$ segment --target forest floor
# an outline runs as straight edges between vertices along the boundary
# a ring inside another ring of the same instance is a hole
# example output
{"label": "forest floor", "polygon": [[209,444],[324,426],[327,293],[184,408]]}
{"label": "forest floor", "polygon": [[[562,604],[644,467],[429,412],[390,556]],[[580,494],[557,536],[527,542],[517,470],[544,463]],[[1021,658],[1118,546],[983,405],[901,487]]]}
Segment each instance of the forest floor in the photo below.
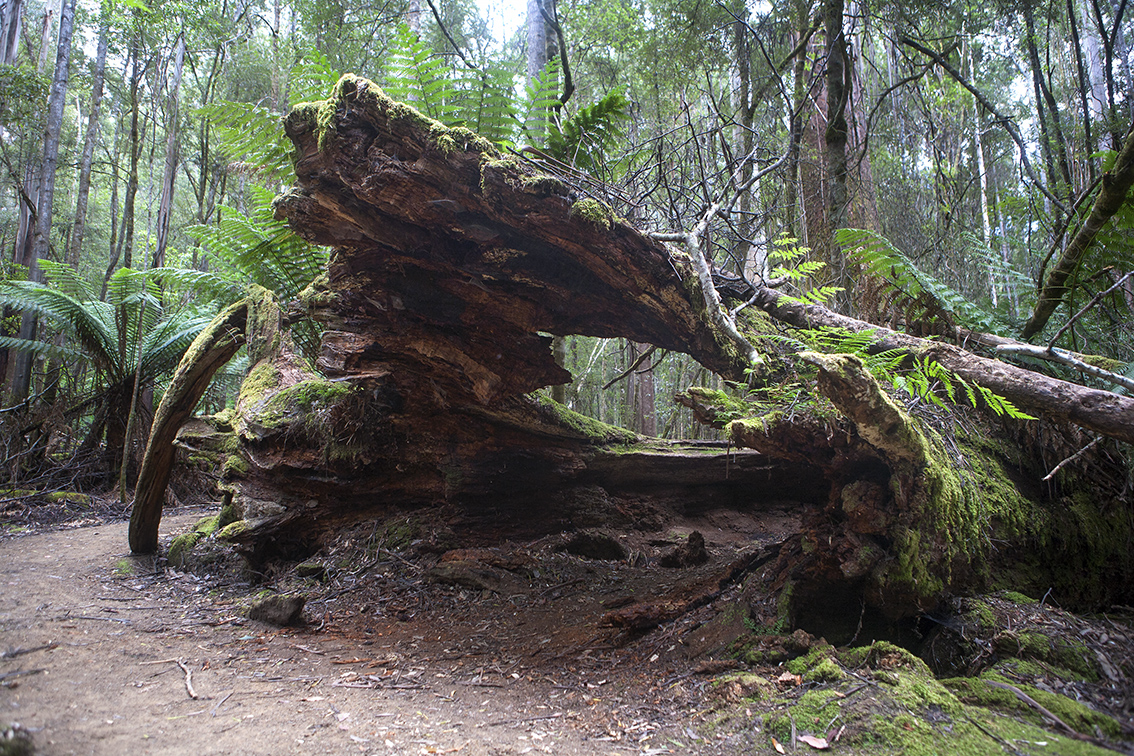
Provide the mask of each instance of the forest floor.
{"label": "forest floor", "polygon": [[[672,597],[754,547],[776,544],[796,527],[790,511],[667,513],[655,531],[616,534],[627,552],[618,559],[589,558],[564,551],[564,539],[471,526],[443,510],[350,529],[309,562],[266,575],[250,575],[226,546],[205,540],[181,570],[163,560],[128,556],[125,521],[106,505],[73,512],[62,523],[26,516],[0,524],[0,727],[16,740],[0,740],[0,755],[27,737],[39,754],[663,754],[866,753],[1059,754],[1134,752],[1134,634],[1129,615],[1080,618],[1037,603],[989,596],[980,607],[999,627],[986,629],[989,658],[973,676],[940,681],[913,655],[888,643],[838,650],[805,635],[748,638],[745,663],[720,645],[746,630],[727,619],[740,585],[650,631],[630,634],[603,621],[630,602]],[[246,618],[249,605],[265,592],[306,596],[303,624],[283,628]],[[704,535],[711,560],[706,565],[669,569],[658,563],[695,530]],[[163,548],[210,512],[200,507],[169,510],[162,523]],[[1046,653],[1035,638],[1083,651],[1084,655]]]}

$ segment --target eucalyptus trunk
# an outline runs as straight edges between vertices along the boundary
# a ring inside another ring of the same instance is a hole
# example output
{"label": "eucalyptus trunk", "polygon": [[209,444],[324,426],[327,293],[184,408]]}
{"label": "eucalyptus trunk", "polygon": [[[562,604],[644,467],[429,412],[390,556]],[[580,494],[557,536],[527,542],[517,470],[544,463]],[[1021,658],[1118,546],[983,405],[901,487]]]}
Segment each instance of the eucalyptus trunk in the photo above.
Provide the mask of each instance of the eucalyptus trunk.
{"label": "eucalyptus trunk", "polygon": [[164,266],[169,237],[169,227],[176,181],[176,172],[179,156],[179,96],[186,48],[185,37],[182,33],[178,38],[174,61],[174,69],[167,98],[168,108],[167,140],[165,161],[157,223],[156,242],[152,268],[159,268]]}
{"label": "eucalyptus trunk", "polygon": [[[64,0],[61,10],[55,69],[50,90],[44,136],[44,150],[40,173],[40,187],[36,223],[32,237],[31,255],[25,261],[31,281],[43,280],[37,262],[48,254],[50,243],[50,234],[59,149],[69,72],[71,46],[74,24],[75,0]],[[33,359],[27,351],[20,351],[15,361],[12,385],[13,399],[18,402],[28,397]],[[37,318],[34,313],[24,312],[18,337],[27,340],[34,339],[37,328]]]}
{"label": "eucalyptus trunk", "polygon": [[108,45],[109,14],[105,11],[101,22],[93,76],[90,110],[80,163],[75,215],[66,255],[67,263],[73,267],[77,267],[81,257],[86,228],[87,213],[94,151],[99,133],[99,123],[104,87],[104,79]]}

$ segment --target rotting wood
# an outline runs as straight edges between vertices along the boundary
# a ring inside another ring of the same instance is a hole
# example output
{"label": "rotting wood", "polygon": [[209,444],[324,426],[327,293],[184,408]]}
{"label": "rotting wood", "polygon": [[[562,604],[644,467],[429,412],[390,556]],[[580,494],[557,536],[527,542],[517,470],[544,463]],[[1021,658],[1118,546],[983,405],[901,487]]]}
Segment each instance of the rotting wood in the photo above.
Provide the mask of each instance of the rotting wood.
{"label": "rotting wood", "polygon": [[[821,385],[854,420],[792,416],[736,428],[732,441],[751,447],[731,463],[723,449],[680,449],[597,423],[527,394],[566,379],[552,358],[549,333],[619,337],[687,353],[720,375],[741,380],[752,362],[714,324],[690,261],[634,229],[596,201],[495,148],[467,130],[446,128],[385,97],[369,81],[345,76],[329,101],[302,106],[290,115],[285,126],[296,147],[298,187],[277,198],[276,212],[304,237],[334,247],[327,276],[303,293],[299,307],[324,329],[316,374],[279,338],[257,358],[238,405],[232,438],[239,450],[226,474],[246,522],[225,536],[254,562],[307,556],[335,528],[405,508],[445,504],[508,524],[556,521],[556,497],[595,487],[604,495],[696,495],[704,506],[719,499],[758,509],[766,501],[788,502],[803,511],[804,532],[777,555],[774,589],[793,588],[796,608],[843,600],[857,618],[868,603],[892,620],[925,609],[940,591],[967,585],[986,535],[967,531],[934,535],[934,491],[921,485],[926,453],[914,437],[889,441],[872,410],[856,413],[852,399],[873,384],[855,372],[849,391],[840,391],[834,362],[821,371]],[[774,317],[802,328],[824,325],[876,332],[879,349],[897,348],[928,358],[1032,411],[1047,412],[1122,438],[1134,436],[1130,399],[1052,379],[940,343],[914,338],[782,298],[770,288],[744,294]],[[642,625],[632,615],[668,617],[692,604],[673,596],[673,602],[625,610],[622,627]],[[987,521],[949,510],[949,520],[978,531]],[[940,467],[932,484],[948,484]],[[895,429],[909,425],[896,413]]]}

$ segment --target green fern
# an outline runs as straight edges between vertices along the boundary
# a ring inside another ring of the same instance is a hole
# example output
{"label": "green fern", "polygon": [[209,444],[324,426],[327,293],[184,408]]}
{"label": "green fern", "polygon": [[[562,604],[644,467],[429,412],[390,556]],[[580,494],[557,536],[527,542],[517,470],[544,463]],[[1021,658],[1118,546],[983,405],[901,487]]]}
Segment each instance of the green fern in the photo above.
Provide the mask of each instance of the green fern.
{"label": "green fern", "polygon": [[[229,282],[255,283],[273,292],[283,301],[293,298],[322,272],[327,260],[327,251],[304,240],[291,231],[286,222],[276,219],[271,208],[272,193],[260,187],[249,187],[253,208],[251,214],[245,215],[230,208],[223,208],[222,222],[207,226],[191,226],[185,230],[188,235],[198,240],[218,271],[224,271]],[[202,282],[212,287],[221,287],[221,281],[201,278]]]}
{"label": "green fern", "polygon": [[410,104],[422,113],[446,124],[453,125],[457,122],[456,94],[448,64],[444,58],[437,55],[403,22],[398,28],[391,43],[386,74],[386,93],[394,99]]}
{"label": "green fern", "polygon": [[466,126],[485,138],[497,143],[511,144],[515,136],[517,120],[517,104],[513,72],[500,64],[490,63],[484,70],[476,71],[465,69],[455,80],[455,114]]}
{"label": "green fern", "polygon": [[[851,258],[865,266],[867,272],[882,281],[887,291],[905,304],[914,303],[927,297],[941,311],[951,314],[956,321],[976,330],[992,333],[1005,332],[1004,324],[998,324],[994,314],[980,307],[930,274],[919,269],[884,237],[872,231],[857,229],[841,229],[836,232],[836,242],[846,249]],[[936,313],[926,312],[931,318]]]}
{"label": "green fern", "polygon": [[546,142],[546,151],[560,161],[587,171],[595,171],[605,162],[607,153],[617,145],[622,135],[620,124],[627,119],[628,98],[614,90],[593,105],[581,108],[578,112],[551,129]]}
{"label": "green fern", "polygon": [[808,304],[825,304],[838,292],[843,291],[843,287],[826,285],[808,286],[807,282],[826,267],[826,262],[806,259],[811,248],[799,246],[798,240],[785,234],[773,241],[772,249],[768,252],[768,262],[779,263],[769,274],[774,278],[785,279],[794,283],[797,289],[802,292],[799,297],[784,295],[785,300]]}
{"label": "green fern", "polygon": [[311,102],[325,98],[339,80],[342,74],[331,66],[329,58],[317,50],[311,50],[291,69],[289,76],[289,102],[292,107],[304,102]]}
{"label": "green fern", "polygon": [[291,158],[292,150],[284,131],[281,116],[262,106],[246,103],[224,101],[198,108],[196,112],[209,120],[215,129],[217,149],[230,160],[239,161],[252,168],[255,172],[279,181],[291,181],[294,174]]}
{"label": "green fern", "polygon": [[1018,419],[1036,419],[1015,406],[1012,402],[981,385],[967,381],[961,376],[929,358],[911,357],[902,350],[890,350],[875,352],[871,349],[879,341],[873,330],[854,332],[839,328],[824,327],[819,329],[799,331],[796,343],[804,349],[835,354],[853,354],[861,358],[869,372],[879,381],[888,384],[912,397],[946,409],[945,399],[956,406],[959,396],[972,407],[979,408],[982,404],[997,415]]}
{"label": "green fern", "polygon": [[557,114],[560,107],[559,94],[561,83],[561,66],[558,58],[553,56],[535,78],[525,85],[522,98],[517,109],[524,138],[527,143],[533,146],[545,146],[550,133],[557,128]]}

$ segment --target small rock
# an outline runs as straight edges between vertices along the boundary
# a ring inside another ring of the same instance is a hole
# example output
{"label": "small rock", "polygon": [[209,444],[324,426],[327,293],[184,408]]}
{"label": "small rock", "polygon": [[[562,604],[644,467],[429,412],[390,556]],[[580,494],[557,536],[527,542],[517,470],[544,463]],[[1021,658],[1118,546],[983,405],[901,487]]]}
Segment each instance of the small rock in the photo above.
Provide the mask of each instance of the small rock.
{"label": "small rock", "polygon": [[692,531],[685,542],[660,557],[659,563],[662,567],[673,568],[678,568],[698,566],[709,562],[709,556],[703,535],[698,531]]}
{"label": "small rock", "polygon": [[311,578],[321,580],[325,577],[326,570],[324,565],[317,562],[305,562],[296,565],[296,576],[303,578]]}
{"label": "small rock", "polygon": [[613,561],[619,561],[626,560],[629,556],[629,550],[614,536],[600,531],[583,530],[569,535],[560,550],[586,558]]}
{"label": "small rock", "polygon": [[445,561],[436,565],[427,572],[426,578],[429,582],[464,587],[485,592],[500,593],[502,585],[501,575],[494,569],[481,563],[473,561]]}
{"label": "small rock", "polygon": [[280,626],[285,626],[299,623],[302,618],[302,613],[306,600],[304,596],[290,596],[274,595],[253,603],[248,612],[248,618]]}

